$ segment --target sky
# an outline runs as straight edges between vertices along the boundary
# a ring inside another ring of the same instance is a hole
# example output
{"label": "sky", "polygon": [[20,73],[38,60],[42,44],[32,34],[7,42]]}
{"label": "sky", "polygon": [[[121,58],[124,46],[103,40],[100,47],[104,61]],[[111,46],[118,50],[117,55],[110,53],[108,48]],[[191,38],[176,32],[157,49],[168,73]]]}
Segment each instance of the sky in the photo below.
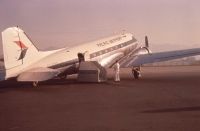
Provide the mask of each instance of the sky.
{"label": "sky", "polygon": [[[144,38],[146,34],[149,37],[150,47],[153,51],[174,50],[190,48],[200,47],[200,14],[199,16],[200,8],[200,0],[56,0],[0,0],[0,31],[13,26],[18,26],[24,30],[29,36],[37,47],[42,50],[53,49],[64,47],[68,47],[95,40],[112,35],[123,32],[123,31],[133,33],[139,43],[144,43]],[[2,45],[0,50],[2,53]]]}

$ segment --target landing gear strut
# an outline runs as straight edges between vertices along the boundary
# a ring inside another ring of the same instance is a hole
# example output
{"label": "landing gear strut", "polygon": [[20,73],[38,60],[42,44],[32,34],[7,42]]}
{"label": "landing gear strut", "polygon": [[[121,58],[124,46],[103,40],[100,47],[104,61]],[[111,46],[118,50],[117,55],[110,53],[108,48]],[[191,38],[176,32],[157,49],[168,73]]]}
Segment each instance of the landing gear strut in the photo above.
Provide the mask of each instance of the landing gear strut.
{"label": "landing gear strut", "polygon": [[67,77],[67,75],[63,75],[59,77],[61,80],[65,80]]}
{"label": "landing gear strut", "polygon": [[141,78],[141,76],[140,67],[135,67],[137,68],[132,68],[132,73],[135,79],[137,79]]}

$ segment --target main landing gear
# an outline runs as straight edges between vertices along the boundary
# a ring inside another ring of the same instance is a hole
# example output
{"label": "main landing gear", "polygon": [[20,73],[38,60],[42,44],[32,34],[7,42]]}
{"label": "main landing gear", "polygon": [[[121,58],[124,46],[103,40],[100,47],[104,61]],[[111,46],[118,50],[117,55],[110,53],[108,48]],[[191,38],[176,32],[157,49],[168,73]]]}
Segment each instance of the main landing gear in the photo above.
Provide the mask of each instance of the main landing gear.
{"label": "main landing gear", "polygon": [[135,79],[137,79],[141,78],[141,74],[140,67],[136,67],[134,68],[133,66],[132,71],[132,73]]}
{"label": "main landing gear", "polygon": [[63,80],[67,79],[67,75],[63,75],[59,77],[62,81]]}
{"label": "main landing gear", "polygon": [[39,82],[38,81],[34,81],[32,84],[32,86],[36,88],[37,87],[38,87]]}

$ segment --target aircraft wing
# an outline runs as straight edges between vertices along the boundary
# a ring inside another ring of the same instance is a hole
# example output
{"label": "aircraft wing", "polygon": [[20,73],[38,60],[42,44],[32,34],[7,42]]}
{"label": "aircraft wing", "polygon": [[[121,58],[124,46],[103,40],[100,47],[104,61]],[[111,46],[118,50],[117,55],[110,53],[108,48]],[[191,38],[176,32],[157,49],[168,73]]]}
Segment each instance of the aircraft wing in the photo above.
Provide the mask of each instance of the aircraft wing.
{"label": "aircraft wing", "polygon": [[51,79],[57,76],[57,75],[61,73],[60,71],[55,69],[46,68],[40,67],[42,68],[37,68],[26,71],[22,73],[17,77],[17,81],[43,81]]}
{"label": "aircraft wing", "polygon": [[135,55],[134,57],[134,55],[127,58],[126,57],[125,63],[124,61],[121,65],[121,67],[126,67],[139,66],[143,64],[158,62],[170,60],[186,57],[198,55],[200,55],[200,48],[195,48],[193,49],[179,50],[175,51],[161,52],[156,53],[152,53],[140,55]]}

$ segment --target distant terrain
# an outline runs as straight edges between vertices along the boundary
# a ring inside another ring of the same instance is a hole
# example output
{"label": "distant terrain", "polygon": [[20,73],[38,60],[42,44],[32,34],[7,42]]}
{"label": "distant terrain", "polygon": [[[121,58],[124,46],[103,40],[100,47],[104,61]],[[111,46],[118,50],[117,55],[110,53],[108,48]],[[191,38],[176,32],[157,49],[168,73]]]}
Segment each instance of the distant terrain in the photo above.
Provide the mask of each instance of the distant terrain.
{"label": "distant terrain", "polygon": [[3,69],[4,69],[4,61],[3,56],[0,56],[0,70]]}
{"label": "distant terrain", "polygon": [[0,70],[4,69],[4,63],[2,62],[0,62]]}

